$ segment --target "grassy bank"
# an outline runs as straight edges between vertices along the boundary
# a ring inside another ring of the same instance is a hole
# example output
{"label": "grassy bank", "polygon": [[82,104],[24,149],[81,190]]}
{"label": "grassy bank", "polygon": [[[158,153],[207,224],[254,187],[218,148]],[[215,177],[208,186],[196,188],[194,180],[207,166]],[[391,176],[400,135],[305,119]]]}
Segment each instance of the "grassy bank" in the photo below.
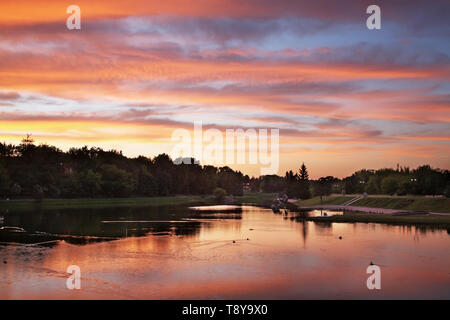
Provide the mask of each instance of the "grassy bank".
{"label": "grassy bank", "polygon": [[[48,209],[71,209],[119,207],[159,206],[164,205],[190,205],[194,204],[198,205],[202,204],[207,205],[215,204],[215,199],[211,196],[169,196],[165,197],[145,197],[123,198],[93,198],[71,199],[43,199],[42,201],[28,200],[12,200],[10,201],[0,200],[0,210],[21,210]],[[259,205],[266,205],[276,198],[277,194],[269,193],[245,193],[243,196],[235,197],[236,202],[239,204],[249,203]]]}
{"label": "grassy bank", "polygon": [[[436,212],[450,212],[450,198],[427,198],[423,196],[393,196],[381,195],[379,196],[370,196],[366,198],[363,198],[351,204],[351,206],[356,206],[376,208],[381,208],[403,210],[414,210]],[[323,205],[341,205],[357,196],[358,195],[348,195],[346,196],[334,195],[324,196],[321,204],[320,197],[314,197],[310,199],[297,201],[296,204],[303,207]]]}
{"label": "grassy bank", "polygon": [[37,208],[42,209],[50,209],[89,208],[125,207],[149,206],[195,204],[207,203],[212,200],[198,196],[171,196],[169,197],[148,197],[126,198],[106,198],[90,199],[45,199],[39,202],[32,200],[24,200],[0,201],[0,210],[4,209],[17,210],[32,210]]}
{"label": "grassy bank", "polygon": [[309,217],[301,218],[303,217],[296,218],[300,220],[304,219],[309,221],[324,222],[343,222],[352,223],[356,222],[371,223],[380,223],[404,225],[423,225],[432,226],[449,229],[450,227],[450,216],[426,215],[404,216],[400,216],[388,214],[368,214],[362,213],[348,214],[324,217]]}
{"label": "grassy bank", "polygon": [[324,196],[322,197],[322,201],[321,203],[320,197],[314,197],[310,199],[297,201],[296,204],[300,206],[309,206],[322,205],[320,204],[327,205],[341,205],[350,200],[354,198],[356,196],[339,196],[332,195],[328,196]]}
{"label": "grassy bank", "polygon": [[278,193],[263,193],[249,192],[245,192],[243,196],[235,197],[235,199],[238,203],[243,204],[252,204],[264,206],[270,205],[274,199],[278,197]]}
{"label": "grassy bank", "polygon": [[435,212],[450,212],[450,198],[436,198],[414,197],[391,197],[387,196],[381,197],[379,196],[375,197],[369,196],[371,197],[364,198],[352,204],[354,206],[358,206],[378,208],[396,209],[405,210],[421,210]]}

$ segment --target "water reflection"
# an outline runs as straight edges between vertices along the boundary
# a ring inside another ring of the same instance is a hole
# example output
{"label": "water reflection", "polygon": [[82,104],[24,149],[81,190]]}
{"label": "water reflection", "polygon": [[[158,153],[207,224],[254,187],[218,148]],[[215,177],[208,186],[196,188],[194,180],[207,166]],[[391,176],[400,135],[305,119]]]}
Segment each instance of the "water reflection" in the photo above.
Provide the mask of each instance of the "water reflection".
{"label": "water reflection", "polygon": [[217,212],[226,213],[224,212],[231,213],[242,213],[242,208],[241,206],[231,205],[214,205],[210,206],[198,206],[190,207],[188,208],[195,211],[199,211],[204,213],[207,212],[213,212],[211,213]]}
{"label": "water reflection", "polygon": [[339,211],[325,210],[322,209],[318,210],[302,211],[298,213],[299,216],[318,217],[324,217],[336,215],[343,215],[344,213],[343,211]]}
{"label": "water reflection", "polygon": [[[47,242],[55,240],[63,240],[75,244],[85,244],[100,241],[114,240],[119,238],[137,236],[144,236],[148,234],[183,235],[188,236],[197,233],[202,222],[198,219],[207,219],[211,220],[224,218],[223,214],[214,214],[192,213],[184,207],[175,206],[153,207],[93,209],[42,210],[33,212],[16,212],[8,213],[3,222],[4,227],[0,231],[0,242],[33,243]],[[239,219],[239,214],[233,213],[229,218]],[[12,228],[21,228],[24,232],[17,232]]]}
{"label": "water reflection", "polygon": [[[3,235],[1,241],[11,243],[0,247],[0,298],[88,299],[95,298],[118,299],[148,298],[152,299],[193,298],[247,299],[270,298],[274,299],[355,298],[450,298],[449,255],[450,238],[445,230],[422,229],[411,226],[392,226],[380,224],[344,223],[297,221],[290,216],[273,214],[271,210],[244,205],[239,213],[217,210],[195,211],[180,207],[89,210],[68,210],[6,214],[3,226],[22,227],[30,239],[25,240]],[[375,293],[365,288],[366,268],[371,260],[382,266],[382,290]],[[80,266],[82,273],[82,290],[76,292],[65,289],[66,267],[72,264]],[[57,237],[50,246],[41,243],[50,235]],[[85,245],[72,245],[76,237],[86,239]]]}

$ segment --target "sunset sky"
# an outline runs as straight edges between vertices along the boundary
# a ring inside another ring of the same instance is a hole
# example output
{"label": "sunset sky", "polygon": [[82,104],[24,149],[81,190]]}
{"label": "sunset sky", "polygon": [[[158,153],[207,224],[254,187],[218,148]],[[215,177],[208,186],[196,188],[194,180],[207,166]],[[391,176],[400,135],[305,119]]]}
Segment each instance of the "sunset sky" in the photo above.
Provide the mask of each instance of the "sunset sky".
{"label": "sunset sky", "polygon": [[[70,147],[87,145],[122,150],[126,156],[152,156],[172,150],[171,134],[177,128],[192,130],[194,121],[201,121],[206,128],[276,128],[280,129],[280,174],[289,169],[297,170],[302,162],[306,163],[313,178],[329,175],[344,177],[361,168],[395,167],[397,163],[413,167],[426,163],[436,167],[450,169],[450,1],[352,1],[182,0],[161,1],[145,0],[112,1],[100,0],[47,1],[41,0],[1,1],[0,8],[0,141],[18,143],[29,132],[38,143],[49,143],[67,151]],[[381,7],[381,30],[368,30],[366,8],[373,3]],[[81,30],[68,30],[66,7],[76,3],[81,9]],[[259,167],[254,165],[231,166],[251,175],[259,175]]]}

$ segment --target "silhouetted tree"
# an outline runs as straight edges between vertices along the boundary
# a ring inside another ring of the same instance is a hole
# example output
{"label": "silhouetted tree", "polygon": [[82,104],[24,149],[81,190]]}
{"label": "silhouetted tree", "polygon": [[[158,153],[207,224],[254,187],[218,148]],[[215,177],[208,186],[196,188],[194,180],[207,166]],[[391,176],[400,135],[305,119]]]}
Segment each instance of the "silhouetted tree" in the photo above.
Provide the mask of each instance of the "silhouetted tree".
{"label": "silhouetted tree", "polygon": [[298,178],[299,182],[299,190],[298,197],[301,199],[309,199],[311,196],[309,180],[309,175],[306,167],[304,163],[302,163],[301,167],[299,170]]}
{"label": "silhouetted tree", "polygon": [[299,178],[297,174],[294,174],[292,170],[286,172],[285,176],[286,184],[286,193],[289,198],[295,198],[299,196],[300,191],[300,187]]}
{"label": "silhouetted tree", "polygon": [[448,170],[435,169],[426,164],[415,169],[399,166],[395,169],[385,168],[374,171],[362,169],[341,180],[328,176],[310,182],[308,171],[303,162],[297,174],[288,170],[284,177],[272,175],[251,178],[226,166],[219,168],[207,165],[203,166],[194,159],[189,159],[191,164],[175,164],[167,154],[160,154],[152,159],[141,156],[136,158],[129,158],[123,155],[121,151],[90,147],[72,148],[67,152],[46,144],[36,145],[30,134],[18,145],[0,143],[0,197],[27,197],[39,199],[46,197],[110,197],[171,195],[178,194],[212,194],[216,188],[222,188],[230,195],[243,195],[243,182],[249,183],[252,191],[277,192],[286,192],[289,197],[305,199],[310,197],[311,186],[315,195],[325,195],[344,187],[347,193],[361,193],[366,191],[372,194],[378,193],[401,194],[444,194],[448,196],[450,192],[450,175]]}
{"label": "silhouetted tree", "polygon": [[8,192],[9,187],[10,183],[9,175],[6,169],[2,163],[1,161],[0,163],[0,197],[6,195]]}
{"label": "silhouetted tree", "polygon": [[332,176],[328,176],[326,177],[322,177],[313,183],[313,188],[314,196],[321,196],[330,195],[332,192],[333,183],[340,181]]}

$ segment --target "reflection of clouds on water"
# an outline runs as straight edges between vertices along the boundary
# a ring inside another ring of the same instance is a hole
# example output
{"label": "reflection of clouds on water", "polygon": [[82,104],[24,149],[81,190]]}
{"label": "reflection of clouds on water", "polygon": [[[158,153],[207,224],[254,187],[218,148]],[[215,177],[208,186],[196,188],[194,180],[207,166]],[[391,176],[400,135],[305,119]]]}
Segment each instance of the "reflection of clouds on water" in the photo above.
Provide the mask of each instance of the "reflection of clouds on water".
{"label": "reflection of clouds on water", "polygon": [[74,209],[37,211],[32,214],[25,212],[10,213],[6,220],[10,226],[20,226],[26,228],[27,232],[19,236],[10,232],[0,232],[0,242],[34,243],[45,242],[62,239],[75,244],[86,244],[98,241],[107,241],[129,236],[144,236],[150,233],[152,234],[195,235],[200,227],[201,223],[199,219],[188,221],[182,219],[190,217],[189,213],[185,208],[171,207],[153,207],[133,208],[127,209],[124,216],[124,208],[92,209]]}
{"label": "reflection of clouds on water", "polygon": [[125,237],[144,236],[148,234],[158,235],[195,236],[203,225],[208,229],[211,223],[220,220],[241,219],[242,207],[231,207],[213,206],[202,208],[197,206],[195,210],[188,210],[184,207],[170,206],[160,207],[142,207],[125,209],[121,208],[95,209],[72,209],[37,211],[30,215],[27,211],[8,214],[8,222],[12,225],[25,227],[29,231],[20,236],[9,233],[0,233],[0,242],[11,242],[26,243],[49,242],[55,240],[62,239],[75,244],[86,244],[98,241],[107,241]]}
{"label": "reflection of clouds on water", "polygon": [[[284,298],[288,299],[317,298],[371,298],[365,287],[365,269],[371,260],[389,269],[384,276],[383,298],[423,298],[442,297],[442,290],[450,285],[446,266],[450,265],[450,257],[446,253],[450,244],[450,238],[445,230],[425,231],[421,228],[375,224],[296,221],[294,214],[287,216],[274,214],[270,209],[244,206],[241,213],[229,212],[196,212],[177,207],[37,212],[35,216],[16,213],[6,216],[8,225],[26,228],[29,237],[36,237],[34,244],[0,245],[0,256],[9,262],[0,266],[0,298],[75,298],[65,289],[66,267],[72,264],[80,266],[82,273],[82,288],[76,298],[136,299],[176,299],[229,298],[233,299]],[[39,240],[51,235],[68,238],[52,240],[46,244]],[[68,241],[90,238],[91,242],[72,244]],[[405,280],[400,287],[394,280],[399,277]],[[405,276],[405,265],[409,268]],[[415,240],[420,234],[420,242]],[[102,241],[108,238],[114,241]]]}

